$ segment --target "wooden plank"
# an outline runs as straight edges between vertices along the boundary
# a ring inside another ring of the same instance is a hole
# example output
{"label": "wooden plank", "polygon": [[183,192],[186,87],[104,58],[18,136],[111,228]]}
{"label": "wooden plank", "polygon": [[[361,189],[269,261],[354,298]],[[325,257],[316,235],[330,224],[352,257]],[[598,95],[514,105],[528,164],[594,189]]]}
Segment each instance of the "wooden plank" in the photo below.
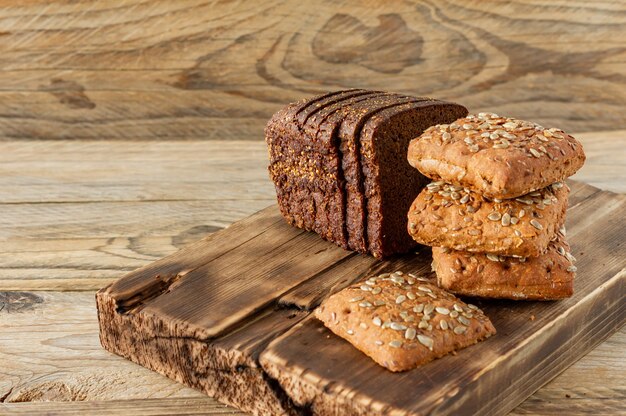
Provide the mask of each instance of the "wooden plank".
{"label": "wooden plank", "polygon": [[[123,273],[139,268],[273,203],[275,194],[266,172],[266,149],[264,143],[247,143],[245,152],[238,151],[245,143],[236,141],[188,142],[183,146],[172,142],[117,142],[113,147],[105,142],[43,141],[39,142],[1,142],[0,150],[0,209],[3,213],[0,241],[0,290],[94,290],[111,283]],[[582,140],[590,160],[576,177],[596,179],[617,191],[626,191],[626,183],[618,181],[626,142],[626,132],[619,131],[583,135]]]}
{"label": "wooden plank", "polygon": [[[98,340],[98,327],[94,293],[48,292],[0,292],[0,394],[0,402],[53,401],[57,402],[72,401],[160,398],[175,396],[179,398],[200,397],[200,393],[113,355],[102,349]],[[4,414],[4,410],[0,407],[0,413]]]}
{"label": "wooden plank", "polygon": [[234,405],[245,411],[256,411],[261,414],[283,414],[290,411],[291,407],[287,396],[264,373],[258,365],[258,354],[270,341],[292,326],[302,315],[285,309],[274,312],[271,308],[260,312],[254,320],[241,322],[238,328],[222,337],[209,342],[193,335],[175,336],[172,329],[173,323],[169,320],[141,312],[131,315],[118,313],[114,298],[108,296],[106,292],[99,292],[96,297],[101,330],[100,337],[102,345],[108,350],[210,395],[227,404]]}
{"label": "wooden plank", "polygon": [[0,404],[0,410],[11,415],[25,415],[30,416],[38,414],[72,416],[97,415],[105,414],[113,416],[118,415],[125,416],[131,414],[139,414],[146,416],[195,415],[218,415],[245,416],[246,414],[218,402],[214,399],[207,397],[197,397],[194,398],[146,399],[76,402],[66,402],[62,403],[48,402],[36,402]]}
{"label": "wooden plank", "polygon": [[[386,372],[345,342],[335,337],[312,317],[304,320],[271,344],[260,357],[263,368],[277,380],[298,406],[315,409],[321,414],[327,413],[366,414],[373,412],[408,414],[504,414],[626,322],[626,308],[622,301],[626,280],[625,256],[626,248],[619,244],[624,234],[624,226],[615,226],[626,213],[626,196],[598,191],[580,202],[573,204],[568,215],[568,236],[578,260],[579,271],[574,297],[560,302],[479,302],[498,330],[498,334],[484,343],[434,362],[422,368],[399,375]],[[306,354],[312,344],[316,346],[316,355]]]}
{"label": "wooden plank", "polygon": [[[164,141],[138,142],[118,141],[113,146],[105,141],[0,142],[0,201],[4,204],[53,202],[131,202],[209,200],[238,200],[244,195],[247,200],[263,199],[269,202],[275,199],[274,190],[267,173],[267,148],[261,140],[255,143],[223,140],[214,142],[190,141],[183,145]],[[626,150],[626,130],[576,135],[583,143],[589,161],[574,178],[597,185],[602,184],[604,189],[626,192],[626,185],[614,180],[614,173],[622,168]],[[245,146],[246,152],[239,151]]]}
{"label": "wooden plank", "polygon": [[[605,251],[621,238],[624,229],[613,225],[626,213],[626,197],[571,181],[572,193],[568,223],[570,241],[579,259],[579,276],[575,296],[562,302],[538,303],[481,302],[501,334],[477,346],[428,365],[428,374],[421,369],[397,375],[384,371],[340,339],[326,334],[324,327],[306,314],[327,296],[365,273],[399,269],[421,272],[429,270],[428,250],[383,262],[374,262],[367,257],[348,253],[308,233],[303,233],[278,222],[269,224],[264,232],[256,225],[274,214],[270,208],[218,234],[161,261],[158,266],[134,272],[97,295],[102,344],[105,348],[184,383],[200,389],[229,404],[257,414],[281,412],[300,413],[314,409],[318,414],[388,412],[399,411],[415,414],[434,411],[448,413],[490,411],[502,415],[624,323],[626,312],[620,302],[626,278],[623,255]],[[502,383],[507,371],[522,374],[516,383]],[[183,259],[195,252],[197,263],[188,267]],[[238,239],[244,243],[227,243],[221,252],[216,243]],[[309,346],[316,345],[316,353],[311,355]],[[411,395],[400,386],[411,386]],[[416,388],[421,400],[414,401]],[[314,260],[321,252],[323,261]],[[267,399],[255,402],[253,396]],[[199,255],[207,250],[216,254]],[[497,407],[491,401],[502,401]],[[238,281],[237,276],[249,277]],[[480,396],[479,402],[470,398]]]}
{"label": "wooden plank", "polygon": [[[192,336],[202,338],[210,338],[262,308],[290,289],[313,277],[326,268],[347,257],[350,253],[324,241],[315,234],[301,231],[286,224],[274,205],[200,241],[188,248],[131,273],[105,290],[102,294],[114,299],[118,313],[134,314],[140,311],[174,321],[185,321],[184,329],[167,336]],[[180,299],[187,299],[181,306]]]}
{"label": "wooden plank", "polygon": [[[154,141],[150,143],[125,142],[112,145],[105,142],[79,142],[64,141],[31,143],[0,142],[0,201],[4,204],[30,203],[111,202],[187,201],[192,200],[234,200],[243,196],[250,200],[263,199],[274,200],[274,190],[267,173],[267,149],[262,141],[249,145],[240,141],[191,142],[176,146],[170,143]],[[245,146],[246,152],[239,151]]]}
{"label": "wooden plank", "polygon": [[[176,382],[104,351],[99,344],[95,300],[92,293],[28,292],[8,299],[0,292],[0,361],[4,364],[0,370],[0,414],[41,414],[45,412],[55,414],[127,414],[131,413],[152,414],[188,413],[199,414],[240,414],[235,410],[220,404],[198,391],[187,388]],[[565,414],[580,414],[583,408],[597,409],[599,413],[619,413],[619,405],[624,403],[623,380],[626,364],[621,353],[626,345],[626,329],[623,329],[532,396],[515,410],[514,414],[542,413],[547,409],[560,409]],[[82,401],[68,401],[80,397]],[[33,330],[33,321],[38,323]]]}
{"label": "wooden plank", "polygon": [[616,172],[620,172],[624,165],[624,160],[626,160],[626,147],[622,145],[621,137],[626,138],[626,131],[622,130],[612,132],[608,131],[583,133],[575,135],[583,145],[586,156],[586,164],[571,179],[588,183],[605,190],[624,193],[626,192],[626,183],[622,186],[616,187],[611,184],[615,182],[615,176]]}
{"label": "wooden plank", "polygon": [[42,204],[8,204],[0,207],[0,242],[2,265],[0,269],[0,290],[49,290],[70,289],[91,290],[100,288],[129,271],[147,264],[228,225],[232,222],[268,205],[269,201],[261,200],[244,202],[227,201],[187,201],[123,202]]}
{"label": "wooden plank", "polygon": [[248,6],[230,1],[216,3],[195,1],[178,2],[130,0],[110,7],[83,0],[69,3],[7,2],[0,16],[0,51],[4,59],[0,72],[0,139],[170,139],[232,139],[253,140],[259,137],[266,119],[282,104],[307,95],[344,86],[387,89],[411,94],[458,100],[474,110],[493,110],[576,131],[600,130],[612,126],[624,128],[626,121],[622,109],[626,100],[623,78],[625,65],[623,45],[615,41],[626,34],[618,5],[601,3],[588,6],[565,1],[501,3],[494,12],[493,5],[455,1],[433,5],[395,0],[375,5],[352,1],[309,4],[274,0]]}

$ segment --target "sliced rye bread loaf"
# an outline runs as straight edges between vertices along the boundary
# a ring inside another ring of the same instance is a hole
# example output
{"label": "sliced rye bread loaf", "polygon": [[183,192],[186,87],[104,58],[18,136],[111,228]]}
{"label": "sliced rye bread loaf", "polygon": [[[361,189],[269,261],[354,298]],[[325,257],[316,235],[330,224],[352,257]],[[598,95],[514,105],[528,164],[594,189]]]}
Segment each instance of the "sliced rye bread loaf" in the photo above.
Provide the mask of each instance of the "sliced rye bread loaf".
{"label": "sliced rye bread loaf", "polygon": [[[266,127],[266,139],[270,152],[270,175],[275,184],[280,208],[283,215],[290,224],[313,231],[343,247],[348,247],[363,252],[369,251],[377,257],[408,251],[415,244],[406,231],[406,213],[412,200],[421,188],[419,181],[405,179],[418,173],[410,168],[398,167],[399,176],[395,181],[387,179],[381,181],[375,176],[390,169],[362,165],[363,143],[370,143],[370,149],[365,154],[378,154],[390,165],[406,165],[406,149],[409,140],[420,134],[423,129],[410,125],[408,130],[386,134],[381,125],[394,125],[388,120],[418,124],[429,118],[417,114],[391,117],[398,113],[391,108],[419,103],[423,99],[363,90],[350,90],[327,94],[291,104],[275,114]],[[431,100],[428,113],[447,115],[448,110],[434,111],[430,107],[449,106],[463,110],[459,118],[468,113],[462,106]],[[407,198],[406,210],[399,209],[403,204],[397,198],[404,198],[402,181],[406,187],[418,186]],[[371,137],[363,139],[359,133],[366,123],[372,131]],[[379,192],[386,180],[396,188],[387,192]],[[379,143],[381,138],[395,145],[388,151]],[[432,124],[451,122],[432,116]],[[404,145],[404,151],[398,151],[396,135]],[[384,113],[385,117],[376,117],[372,124],[369,117]],[[372,196],[373,201],[366,201],[366,194]],[[370,164],[378,164],[376,156]],[[372,232],[366,232],[370,225]],[[369,209],[373,213],[368,217]]]}
{"label": "sliced rye bread loaf", "polygon": [[347,249],[342,205],[343,179],[336,141],[332,136],[317,134],[320,124],[328,115],[341,108],[340,102],[373,93],[365,90],[346,90],[314,97],[308,100],[291,104],[276,113],[268,123],[265,132],[270,154],[270,175],[275,185],[281,211],[287,222],[298,227],[313,231]]}
{"label": "sliced rye bread loaf", "polygon": [[407,153],[409,142],[429,127],[436,124],[449,123],[468,114],[467,108],[457,104],[432,99],[388,108],[372,116],[363,127],[360,138],[360,152],[364,186],[367,203],[366,207],[367,219],[365,227],[367,233],[368,249],[375,257],[382,258],[393,254],[408,252],[416,245],[407,231],[407,214],[412,202],[429,180],[408,164]]}
{"label": "sliced rye bread loaf", "polygon": [[364,191],[363,178],[360,160],[360,135],[362,127],[373,115],[390,107],[421,100],[418,98],[389,93],[373,97],[369,100],[362,102],[352,108],[349,116],[344,119],[339,132],[340,148],[342,155],[342,167],[344,174],[346,186],[346,223],[348,235],[348,248],[364,253],[368,252],[368,247],[365,228],[366,220],[366,199]]}

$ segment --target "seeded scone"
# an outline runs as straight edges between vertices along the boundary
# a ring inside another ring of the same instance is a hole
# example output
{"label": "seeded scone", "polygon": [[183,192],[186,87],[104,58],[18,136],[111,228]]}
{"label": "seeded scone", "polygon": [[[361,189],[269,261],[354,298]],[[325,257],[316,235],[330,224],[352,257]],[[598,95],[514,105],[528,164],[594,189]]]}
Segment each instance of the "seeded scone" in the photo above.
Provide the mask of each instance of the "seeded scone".
{"label": "seeded scone", "polygon": [[409,163],[429,178],[468,188],[492,198],[514,198],[545,187],[552,183],[561,181],[572,175],[583,165],[585,158],[582,146],[576,139],[561,130],[553,128],[547,129],[532,122],[499,116],[491,113],[481,113],[462,118],[452,123],[431,127],[410,143],[408,154]]}
{"label": "seeded scone", "polygon": [[483,252],[508,256],[536,257],[542,254],[564,220],[569,192],[569,188],[562,181],[515,199],[490,199],[468,189],[433,181],[420,193],[413,203],[408,214],[408,230],[412,237],[419,243],[435,247],[445,247],[460,251]]}
{"label": "seeded scone", "polygon": [[463,252],[437,247],[433,248],[433,266],[437,275],[437,283],[440,287],[458,295],[519,300],[555,300],[570,297],[573,293],[573,286],[576,268],[573,264],[574,258],[570,253],[570,248],[560,232],[557,238],[550,243],[545,253],[538,257],[505,257],[492,254]]}
{"label": "seeded scone", "polygon": [[315,316],[337,335],[345,339],[380,365],[394,372],[409,370],[452,352],[464,348],[495,334],[496,330],[488,318],[476,306],[464,303],[454,296],[437,287],[426,279],[398,271],[391,274],[385,273],[348,287],[325,300],[315,312]]}

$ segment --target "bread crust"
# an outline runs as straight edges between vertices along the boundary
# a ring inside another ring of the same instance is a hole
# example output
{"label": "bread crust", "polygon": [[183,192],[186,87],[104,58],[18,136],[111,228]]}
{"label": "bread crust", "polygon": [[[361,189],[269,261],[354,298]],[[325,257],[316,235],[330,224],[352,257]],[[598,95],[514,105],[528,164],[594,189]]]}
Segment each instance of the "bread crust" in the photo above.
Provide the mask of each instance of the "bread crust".
{"label": "bread crust", "polygon": [[531,122],[498,116],[491,113],[480,113],[459,119],[448,125],[440,125],[429,128],[422,135],[411,142],[408,153],[409,163],[429,178],[468,188],[491,198],[515,198],[545,187],[552,183],[561,181],[575,173],[584,164],[585,156],[582,146],[576,139],[559,129],[548,129]]}
{"label": "bread crust", "polygon": [[551,242],[543,255],[537,257],[517,258],[457,251],[437,247],[433,248],[433,266],[437,275],[437,285],[457,295],[520,300],[556,300],[572,296],[576,268],[573,264],[574,259],[570,252],[570,248],[562,235],[558,233],[558,238]]}
{"label": "bread crust", "polygon": [[558,182],[547,187],[515,199],[491,200],[466,188],[462,188],[438,182],[432,182],[420,193],[411,206],[408,216],[408,231],[417,242],[434,247],[446,247],[454,250],[491,253],[507,256],[535,257],[542,254],[564,220],[569,192],[569,188],[564,183]]}
{"label": "bread crust", "polygon": [[315,316],[337,335],[345,339],[380,365],[393,372],[409,370],[452,352],[471,345],[492,335],[496,332],[488,317],[476,307],[465,303],[431,283],[427,279],[399,272],[386,273],[353,285],[329,297],[315,312]]}

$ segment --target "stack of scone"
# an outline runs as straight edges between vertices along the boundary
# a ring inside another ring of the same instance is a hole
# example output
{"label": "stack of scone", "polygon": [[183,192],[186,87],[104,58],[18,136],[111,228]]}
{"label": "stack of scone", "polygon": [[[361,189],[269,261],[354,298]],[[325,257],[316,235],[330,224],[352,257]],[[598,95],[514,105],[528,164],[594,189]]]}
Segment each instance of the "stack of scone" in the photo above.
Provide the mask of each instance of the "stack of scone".
{"label": "stack of scone", "polygon": [[544,300],[560,299],[572,295],[575,267],[565,237],[564,225],[569,189],[562,181],[576,172],[584,163],[585,157],[581,144],[569,135],[558,129],[548,129],[531,122],[508,118],[489,113],[481,113],[459,119],[452,123],[431,127],[410,143],[408,157],[409,163],[433,181],[416,198],[409,211],[408,231],[417,242],[433,247],[433,262],[439,286],[456,294],[496,298]]}

